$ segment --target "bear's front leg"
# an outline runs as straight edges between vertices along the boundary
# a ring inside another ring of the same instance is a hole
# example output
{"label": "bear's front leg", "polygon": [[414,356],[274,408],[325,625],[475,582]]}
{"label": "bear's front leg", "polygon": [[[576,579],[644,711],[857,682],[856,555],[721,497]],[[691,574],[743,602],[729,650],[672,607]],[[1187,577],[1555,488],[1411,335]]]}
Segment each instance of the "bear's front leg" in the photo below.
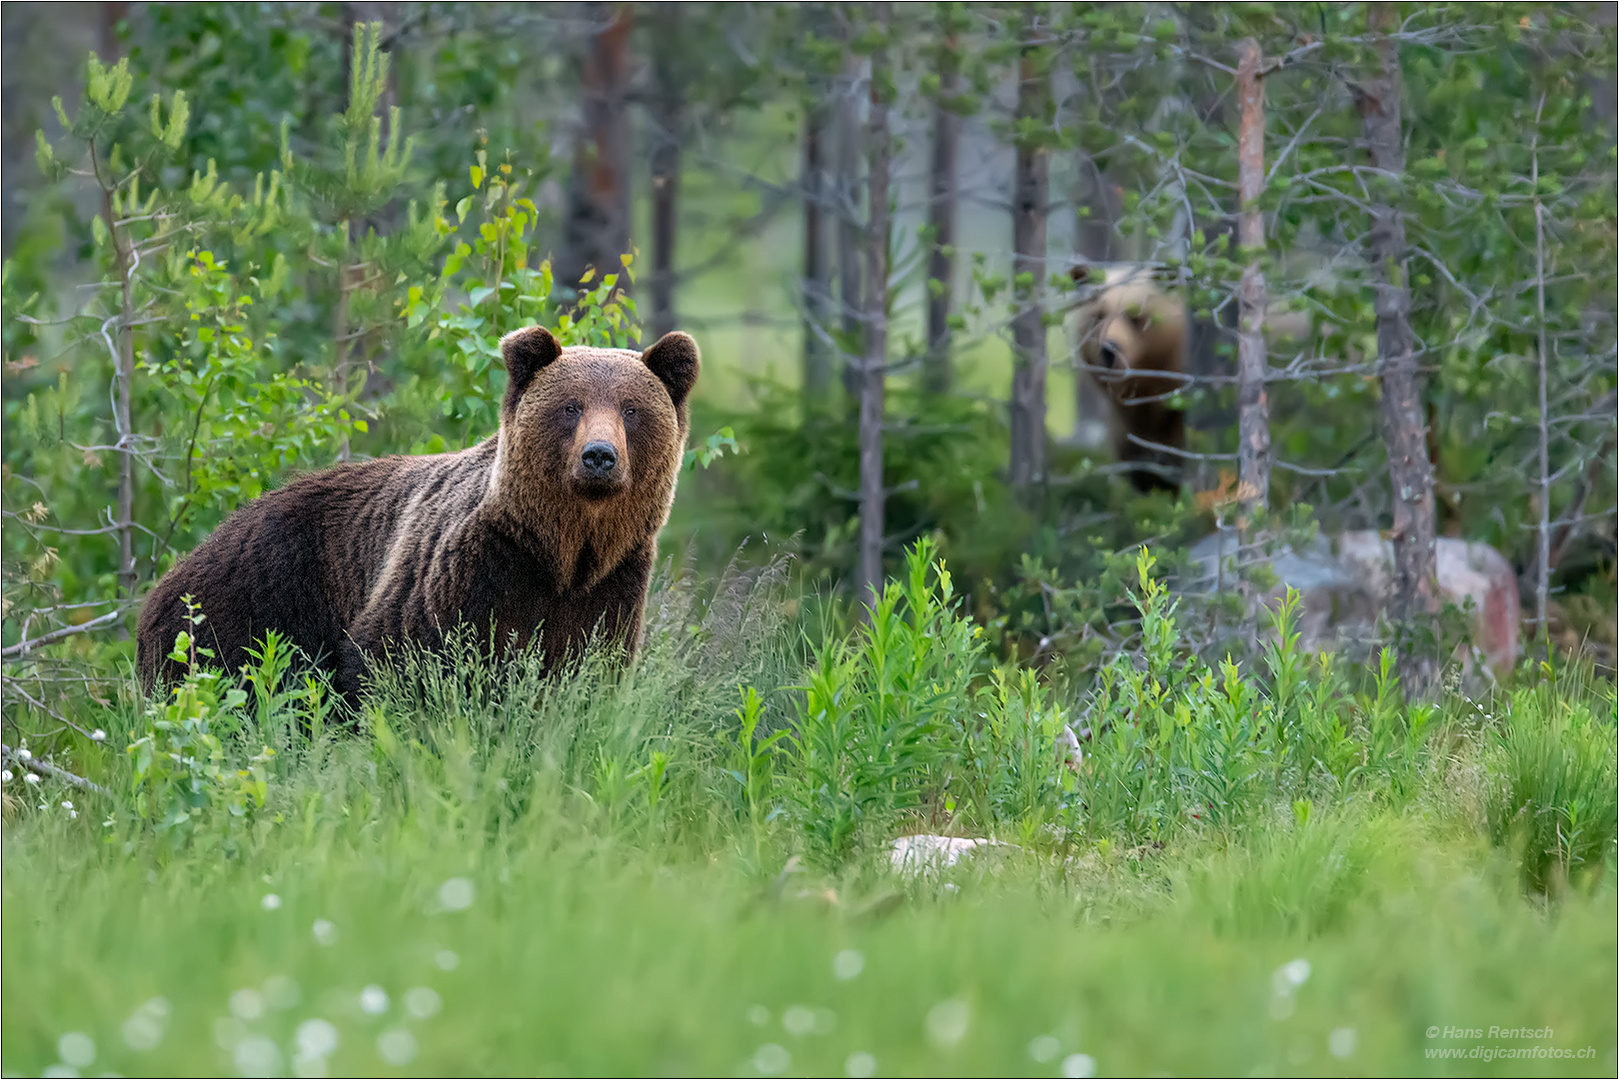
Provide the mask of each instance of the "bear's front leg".
{"label": "bear's front leg", "polygon": [[369,666],[365,652],[351,636],[346,636],[338,646],[334,674],[334,688],[351,707],[357,705],[364,687]]}
{"label": "bear's front leg", "polygon": [[587,633],[594,630],[604,644],[609,643],[622,647],[626,661],[632,660],[639,646],[641,625],[654,559],[654,543],[649,540],[631,554],[590,591],[590,618],[585,628]]}

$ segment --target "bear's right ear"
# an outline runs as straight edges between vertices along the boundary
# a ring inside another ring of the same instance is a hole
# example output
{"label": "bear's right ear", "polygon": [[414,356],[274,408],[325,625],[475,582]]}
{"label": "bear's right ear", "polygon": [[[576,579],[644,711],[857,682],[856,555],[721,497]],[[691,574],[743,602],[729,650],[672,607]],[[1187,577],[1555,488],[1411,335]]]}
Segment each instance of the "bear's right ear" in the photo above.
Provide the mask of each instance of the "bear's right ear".
{"label": "bear's right ear", "polygon": [[642,354],[643,361],[665,386],[674,405],[678,408],[684,403],[697,379],[700,366],[700,353],[695,340],[684,332],[674,331],[664,335]]}
{"label": "bear's right ear", "polygon": [[561,348],[553,335],[542,326],[533,326],[507,333],[499,343],[509,378],[503,404],[503,413],[511,410],[538,372],[560,356]]}

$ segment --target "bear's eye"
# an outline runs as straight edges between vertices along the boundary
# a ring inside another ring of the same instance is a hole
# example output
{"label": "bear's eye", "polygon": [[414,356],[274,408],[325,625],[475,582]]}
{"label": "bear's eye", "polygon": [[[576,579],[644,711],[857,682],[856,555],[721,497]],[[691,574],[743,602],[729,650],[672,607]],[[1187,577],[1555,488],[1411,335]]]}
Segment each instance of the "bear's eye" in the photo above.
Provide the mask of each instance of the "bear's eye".
{"label": "bear's eye", "polygon": [[622,407],[622,415],[626,418],[634,418],[637,414],[637,410],[634,405],[627,404]]}
{"label": "bear's eye", "polygon": [[570,418],[575,418],[579,416],[581,411],[580,407],[577,403],[569,402],[564,407],[564,414]]}

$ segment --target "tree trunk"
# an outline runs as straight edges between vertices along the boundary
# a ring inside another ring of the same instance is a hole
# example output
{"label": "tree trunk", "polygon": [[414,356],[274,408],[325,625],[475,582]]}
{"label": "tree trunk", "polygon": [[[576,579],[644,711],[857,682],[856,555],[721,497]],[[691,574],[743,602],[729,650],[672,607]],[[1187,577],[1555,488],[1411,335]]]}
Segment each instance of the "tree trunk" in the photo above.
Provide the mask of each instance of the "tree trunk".
{"label": "tree trunk", "polygon": [[[1013,224],[1013,259],[1014,293],[1018,307],[1013,319],[1014,365],[1010,414],[1011,439],[1010,478],[1013,487],[1024,490],[1045,480],[1047,351],[1042,301],[1045,289],[1049,151],[1039,135],[1017,142],[1014,187]],[[1045,121],[1049,102],[1049,83],[1036,8],[1026,8],[1023,48],[1019,60],[1017,120]]]}
{"label": "tree trunk", "polygon": [[831,390],[832,370],[826,335],[830,332],[829,313],[831,302],[830,266],[827,258],[822,211],[827,189],[824,150],[826,110],[817,103],[806,103],[804,120],[802,180],[803,196],[803,274],[804,308],[802,392],[807,414],[825,404]]}
{"label": "tree trunk", "polygon": [[582,64],[580,84],[583,117],[574,137],[574,159],[568,186],[563,251],[558,278],[570,288],[578,288],[587,267],[595,267],[599,276],[619,271],[621,255],[629,250],[630,208],[627,94],[630,63],[629,50],[631,11],[627,5],[615,7],[602,3],[585,4],[586,16],[594,28]]}
{"label": "tree trunk", "polygon": [[953,32],[945,37],[941,51],[939,100],[934,105],[929,223],[933,237],[928,270],[927,349],[922,374],[923,391],[932,394],[948,394],[952,383],[949,322],[954,282],[954,229],[956,213],[957,164],[961,118],[947,106],[948,99],[959,91],[957,50],[960,42]]}
{"label": "tree trunk", "polygon": [[99,29],[100,59],[110,66],[120,57],[121,51],[117,36],[117,25],[126,18],[129,5],[121,0],[106,0],[100,5],[101,17]]}
{"label": "tree trunk", "polygon": [[1238,240],[1245,264],[1239,289],[1238,387],[1239,408],[1239,473],[1238,498],[1244,521],[1252,510],[1267,507],[1271,468],[1266,349],[1263,330],[1267,291],[1260,258],[1265,245],[1263,217],[1258,202],[1264,187],[1264,96],[1260,49],[1256,41],[1248,38],[1240,46],[1236,80],[1240,109],[1238,160],[1239,215]]}
{"label": "tree trunk", "polygon": [[[135,450],[131,406],[134,370],[133,330],[135,319],[133,288],[134,261],[126,231],[119,226],[111,189],[103,187],[102,212],[113,248],[115,265],[120,281],[120,306],[114,363],[114,420],[119,450],[119,481],[116,526],[119,545],[119,583],[125,597],[133,597],[136,579],[133,545],[133,514]],[[90,146],[92,156],[97,152],[93,141]],[[121,636],[128,636],[126,626]]]}
{"label": "tree trunk", "polygon": [[[348,393],[347,382],[351,333],[349,325],[349,304],[352,270],[348,262],[352,231],[350,219],[344,218],[337,225],[342,237],[342,245],[337,261],[337,296],[333,316],[333,330],[334,352],[332,368],[332,391],[339,399]],[[350,439],[345,435],[340,441],[335,458],[338,463],[348,462],[351,457]]]}
{"label": "tree trunk", "polygon": [[[1222,385],[1207,380],[1235,375],[1233,350],[1238,326],[1236,298],[1223,296],[1227,282],[1204,281],[1203,285],[1217,288],[1208,316],[1198,316],[1195,304],[1189,304],[1190,329],[1187,359],[1191,393],[1185,415],[1188,443],[1217,449],[1228,433],[1237,428],[1238,418],[1232,407],[1235,402]],[[1238,245],[1236,214],[1221,214],[1216,205],[1200,201],[1198,208],[1202,216],[1192,222],[1194,229],[1202,229],[1207,249],[1217,249],[1220,238],[1225,237],[1229,245],[1225,250],[1234,252]],[[1209,92],[1194,96],[1193,104],[1201,129],[1209,131],[1225,131],[1231,126],[1230,95],[1216,92],[1211,84]],[[1207,490],[1219,485],[1218,467],[1207,461],[1187,460],[1183,465],[1186,475],[1195,477],[1194,490]]]}
{"label": "tree trunk", "polygon": [[[1378,342],[1384,436],[1390,475],[1393,512],[1394,577],[1390,616],[1399,633],[1399,671],[1406,695],[1425,696],[1432,685],[1436,671],[1435,650],[1426,638],[1439,608],[1436,571],[1433,477],[1425,440],[1421,377],[1417,369],[1410,315],[1411,299],[1405,271],[1406,237],[1397,191],[1387,203],[1374,203],[1368,247],[1374,273],[1374,306]],[[1369,24],[1377,34],[1378,72],[1357,91],[1363,136],[1372,168],[1384,175],[1383,189],[1401,178],[1404,166],[1399,62],[1394,41],[1388,35],[1399,23],[1393,3],[1370,5]]]}
{"label": "tree trunk", "polygon": [[[837,106],[836,186],[837,253],[839,290],[844,358],[843,373],[845,388],[851,401],[859,399],[862,358],[864,354],[862,315],[866,296],[861,287],[860,263],[862,258],[861,225],[859,220],[860,170],[860,127],[857,90],[860,84],[860,60],[848,50]],[[845,49],[854,33],[844,12]]]}
{"label": "tree trunk", "polygon": [[1540,123],[1545,98],[1542,94],[1535,118],[1536,127],[1532,149],[1531,189],[1534,193],[1534,204],[1536,235],[1536,294],[1537,316],[1538,463],[1537,492],[1538,517],[1535,592],[1536,631],[1544,643],[1546,662],[1551,662],[1551,644],[1547,616],[1552,561],[1551,552],[1549,437],[1550,421],[1548,402],[1548,346],[1545,301],[1546,258],[1544,207],[1539,190],[1539,160],[1538,147]]}
{"label": "tree trunk", "polygon": [[[1076,216],[1075,226],[1076,254],[1085,263],[1112,263],[1120,258],[1115,229],[1120,210],[1112,179],[1105,174],[1091,154],[1082,149],[1076,154],[1077,182],[1074,199]],[[1074,366],[1075,419],[1071,440],[1075,445],[1094,448],[1105,445],[1108,402],[1101,390],[1083,369],[1083,364],[1076,342],[1071,350]]]}
{"label": "tree trunk", "polygon": [[[889,193],[891,154],[888,105],[885,95],[885,49],[879,48],[872,56],[869,112],[866,136],[869,159],[869,212],[865,237],[864,347],[859,400],[860,597],[870,603],[882,591],[886,491],[883,484],[883,432],[887,330],[886,308],[888,276]],[[887,34],[888,3],[872,4],[870,14],[880,33]]]}
{"label": "tree trunk", "polygon": [[649,319],[653,341],[676,328],[674,305],[674,269],[681,159],[680,152],[684,128],[683,88],[675,68],[673,45],[680,40],[681,4],[661,4],[655,21],[659,39],[669,47],[653,49],[653,92],[650,102],[653,144],[650,159],[652,207],[651,272],[649,284],[650,304]]}

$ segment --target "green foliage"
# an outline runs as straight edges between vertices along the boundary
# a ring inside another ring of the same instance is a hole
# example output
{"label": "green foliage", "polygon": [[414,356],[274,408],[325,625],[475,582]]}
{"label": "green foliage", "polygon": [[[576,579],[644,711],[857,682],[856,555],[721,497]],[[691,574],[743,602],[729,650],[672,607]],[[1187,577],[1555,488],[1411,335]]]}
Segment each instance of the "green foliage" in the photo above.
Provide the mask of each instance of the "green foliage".
{"label": "green foliage", "polygon": [[[152,700],[145,709],[145,733],[127,745],[131,765],[132,811],[161,834],[168,834],[175,845],[199,835],[229,845],[233,838],[233,820],[250,826],[257,811],[265,805],[268,786],[267,769],[276,752],[266,745],[242,762],[239,745],[249,728],[242,708],[248,696],[223,673],[199,662],[212,659],[212,651],[196,645],[196,630],[206,618],[186,596],[188,629],[179,633],[170,658],[188,665],[186,676],[165,699]],[[265,652],[273,652],[274,643],[267,643]]]}
{"label": "green foliage", "polygon": [[973,722],[972,679],[984,653],[980,630],[953,612],[955,599],[949,572],[933,562],[934,547],[924,539],[908,551],[904,578],[885,584],[882,595],[874,599],[852,640],[827,642],[816,649],[788,754],[789,802],[810,856],[824,866],[836,866],[891,828],[899,816],[918,807],[928,792],[942,792],[949,780],[941,771]]}
{"label": "green foliage", "polygon": [[772,788],[774,754],[777,744],[789,736],[790,730],[783,728],[761,738],[759,730],[764,704],[756,689],[749,686],[742,689],[742,706],[736,712],[740,727],[734,735],[722,733],[721,738],[726,754],[723,770],[725,776],[735,782],[734,792],[740,795],[748,820],[756,825],[762,823],[763,811]]}
{"label": "green foliage", "polygon": [[1161,842],[1187,825],[1232,830],[1269,804],[1313,795],[1340,796],[1354,789],[1400,802],[1409,796],[1420,773],[1433,710],[1427,704],[1404,708],[1389,650],[1382,651],[1373,694],[1355,695],[1337,674],[1328,655],[1301,656],[1295,627],[1299,597],[1292,589],[1274,613],[1274,638],[1266,649],[1264,677],[1254,678],[1229,658],[1211,668],[1181,641],[1175,617],[1176,603],[1151,573],[1155,561],[1144,548],[1137,558],[1139,592],[1132,594],[1140,615],[1140,646],[1134,655],[1122,652],[1101,667],[1087,718],[1095,737],[1081,786],[1086,828],[1099,835],[1123,835],[1135,842]]}
{"label": "green foliage", "polygon": [[1501,702],[1502,717],[1489,733],[1491,748],[1487,760],[1493,778],[1485,807],[1491,839],[1518,850],[1525,887],[1555,896],[1572,884],[1595,885],[1615,855],[1616,834],[1619,830],[1619,774],[1616,770],[1615,711],[1611,684],[1594,701],[1572,700],[1544,685],[1518,688]]}

